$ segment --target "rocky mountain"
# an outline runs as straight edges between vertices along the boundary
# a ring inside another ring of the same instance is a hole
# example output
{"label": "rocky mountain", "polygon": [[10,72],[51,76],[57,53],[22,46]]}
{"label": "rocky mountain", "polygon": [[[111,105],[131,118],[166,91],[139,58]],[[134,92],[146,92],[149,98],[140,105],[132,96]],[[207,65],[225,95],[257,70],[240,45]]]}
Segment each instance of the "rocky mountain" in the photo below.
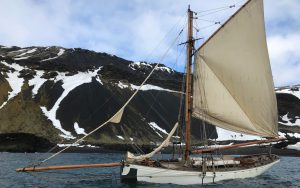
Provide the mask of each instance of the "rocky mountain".
{"label": "rocky mountain", "polygon": [[[104,122],[122,106],[138,87],[155,65],[144,62],[133,62],[105,53],[99,53],[82,49],[67,49],[60,47],[31,47],[25,48],[0,46],[0,53],[0,133],[6,137],[15,137],[10,134],[28,134],[47,139],[53,143],[69,142],[86,134]],[[178,118],[179,107],[183,75],[163,65],[159,65],[151,78],[125,110],[124,115],[120,124],[109,124],[85,140],[86,144],[98,145],[102,144],[121,143],[154,144],[162,141],[164,137],[171,129]],[[194,140],[200,139],[201,132],[197,126],[193,126],[192,135]],[[217,137],[214,127],[209,127],[207,134],[213,138]],[[194,119],[192,124],[201,124],[198,120]]]}
{"label": "rocky mountain", "polygon": [[[23,148],[27,147],[29,151],[33,151],[40,147],[44,147],[59,143],[69,143],[91,131],[104,122],[120,108],[134,92],[153,68],[154,64],[143,62],[133,62],[110,54],[95,52],[78,48],[70,49],[59,47],[29,47],[25,48],[0,46],[0,141],[1,139],[0,150],[13,150],[23,142]],[[140,145],[156,144],[162,141],[164,137],[171,129],[178,118],[183,74],[161,64],[150,79],[126,109],[120,123],[107,125],[86,139],[81,145],[124,144],[134,143]],[[280,131],[282,135],[291,138],[299,139],[300,127],[300,111],[299,86],[276,88],[278,102]],[[199,141],[202,134],[199,120],[193,119],[192,124],[192,137],[194,142]],[[207,135],[212,139],[222,139],[225,130],[217,130],[212,126],[207,126]],[[241,135],[226,131],[225,136],[239,140]],[[181,129],[176,136],[183,138]],[[244,140],[253,138],[242,135]],[[44,144],[33,144],[41,142]]]}
{"label": "rocky mountain", "polygon": [[287,141],[279,146],[287,146],[287,148],[293,149],[300,150],[300,95],[300,85],[294,85],[296,86],[291,86],[276,88],[275,89],[277,95],[278,109],[278,114],[279,122],[278,120],[279,128],[279,134],[284,137],[288,138],[288,141]]}

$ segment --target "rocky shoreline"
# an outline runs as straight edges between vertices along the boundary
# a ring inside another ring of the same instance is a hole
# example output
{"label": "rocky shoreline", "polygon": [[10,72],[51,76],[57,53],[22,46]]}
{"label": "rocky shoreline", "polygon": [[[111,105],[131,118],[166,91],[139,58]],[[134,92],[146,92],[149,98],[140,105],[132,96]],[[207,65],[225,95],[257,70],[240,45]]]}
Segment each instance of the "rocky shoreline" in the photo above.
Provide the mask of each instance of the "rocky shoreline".
{"label": "rocky shoreline", "polygon": [[[10,133],[8,134],[0,134],[0,152],[12,152],[21,153],[25,152],[29,153],[40,152],[47,152],[51,149],[51,152],[56,152],[62,149],[64,147],[60,147],[44,138],[35,136],[36,135],[21,133],[16,134],[14,133]],[[113,143],[107,144],[89,145],[87,142],[83,145],[70,147],[66,152],[67,153],[124,153],[128,151],[135,153],[137,151],[137,146],[130,144],[117,144]],[[246,147],[235,149],[230,149],[219,151],[220,154],[241,155],[246,155],[260,153],[265,153],[269,152],[269,147],[265,146],[253,146],[251,147]],[[281,156],[300,156],[300,150],[286,149],[284,143],[287,142],[283,142],[280,144],[274,145],[271,149],[272,153]],[[138,148],[146,153],[152,151],[157,145],[139,145]],[[173,153],[173,147],[169,147],[162,150],[162,153]],[[180,148],[176,148],[177,150]]]}
{"label": "rocky shoreline", "polygon": [[[119,145],[114,144],[110,145],[104,145],[97,148],[81,147],[83,148],[77,147],[72,147],[67,150],[66,153],[124,153],[124,155],[126,151],[135,152],[135,151],[131,145]],[[253,147],[248,147],[236,149],[231,149],[225,150],[218,152],[219,154],[228,155],[248,155],[262,153],[267,153],[269,152],[269,148],[260,146],[251,146]],[[281,156],[287,156],[300,157],[300,151],[291,149],[280,149],[272,147],[271,152],[273,154],[275,154]],[[140,147],[145,153],[148,152],[152,151],[150,146],[142,145],[144,146],[140,146]],[[165,154],[171,154],[172,152],[172,147],[168,147],[170,148],[166,148],[160,153]],[[63,148],[58,148],[53,151],[57,151]]]}

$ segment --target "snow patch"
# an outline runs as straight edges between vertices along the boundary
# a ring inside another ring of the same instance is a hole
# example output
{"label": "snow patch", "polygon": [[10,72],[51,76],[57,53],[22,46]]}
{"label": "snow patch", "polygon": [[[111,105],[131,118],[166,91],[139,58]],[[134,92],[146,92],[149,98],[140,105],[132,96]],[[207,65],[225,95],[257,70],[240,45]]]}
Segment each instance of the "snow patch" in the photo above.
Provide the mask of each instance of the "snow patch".
{"label": "snow patch", "polygon": [[133,62],[132,65],[135,65],[139,67],[140,68],[142,66],[146,66],[151,67],[153,66],[147,63],[141,62]]}
{"label": "snow patch", "polygon": [[81,148],[85,147],[96,148],[100,148],[98,146],[90,145],[92,144],[85,145],[81,145],[77,143],[75,144],[57,144],[58,147],[71,147],[69,146],[76,147],[80,147]]}
{"label": "snow patch", "polygon": [[26,68],[27,67],[23,67],[16,63],[9,64],[4,61],[1,61],[1,63],[10,68],[14,69],[19,72]]}
{"label": "snow patch", "polygon": [[298,91],[289,89],[288,87],[287,89],[277,90],[276,93],[284,93],[291,94],[295,96],[300,99],[300,88],[298,88],[299,90]]}
{"label": "snow patch", "polygon": [[[146,67],[153,68],[154,66],[154,64],[150,64],[142,62],[135,62],[131,63],[127,66],[133,70],[140,69],[142,67]],[[159,70],[164,72],[173,73],[174,71],[174,70],[165,66],[160,66],[159,64],[159,66],[155,68],[155,70]]]}
{"label": "snow patch", "polygon": [[80,128],[77,122],[74,123],[74,127],[76,134],[80,135],[79,134],[87,135],[87,134],[83,128]]}
{"label": "snow patch", "polygon": [[42,62],[52,60],[57,58],[64,54],[65,50],[63,49],[59,49],[59,53],[58,51],[57,56],[46,59],[39,61]]}
{"label": "snow patch", "polygon": [[[93,80],[91,79],[96,76],[98,71],[102,68],[101,67],[91,72],[92,71],[84,72],[80,72],[77,74],[70,76],[66,76],[66,73],[59,73],[56,77],[54,81],[56,82],[62,80],[63,82],[62,88],[64,89],[63,93],[62,94],[55,103],[53,107],[48,111],[45,107],[41,107],[42,110],[45,115],[46,116],[47,116],[49,120],[51,120],[54,127],[60,130],[65,136],[75,138],[75,137],[72,136],[70,132],[63,129],[60,122],[56,117],[56,113],[59,108],[59,106],[61,102],[69,93],[71,91],[77,87],[85,83],[89,83]],[[59,135],[63,137],[65,137],[63,135]]]}
{"label": "snow patch", "polygon": [[289,135],[291,137],[300,138],[300,134],[298,133],[287,133],[287,135]]}
{"label": "snow patch", "polygon": [[124,89],[129,87],[129,85],[127,84],[125,84],[120,81],[119,81],[117,85],[119,88]]}
{"label": "snow patch", "polygon": [[152,65],[148,64],[149,63],[139,62],[134,62],[130,64],[129,63],[128,67],[134,70],[136,70],[136,68],[140,69],[143,65],[145,67],[146,66],[152,68]]}
{"label": "snow patch", "polygon": [[[143,85],[140,89],[140,91],[156,90],[163,91],[171,92],[176,93],[183,93],[181,92],[172,90],[163,88],[161,87],[149,84],[147,84]],[[135,85],[133,84],[129,84],[123,83],[120,81],[117,83],[116,84],[119,88],[124,89],[128,88],[130,85],[130,89],[132,90],[136,90],[139,89],[140,86]]]}
{"label": "snow patch", "polygon": [[119,139],[124,140],[124,137],[119,135],[116,135]]}
{"label": "snow patch", "polygon": [[173,69],[163,66],[164,67],[159,67],[155,68],[155,70],[159,70],[165,72],[172,73],[175,71]]}
{"label": "snow patch", "polygon": [[10,53],[8,54],[13,53],[22,52],[28,50],[26,49],[21,49],[19,50],[7,52]]}
{"label": "snow patch", "polygon": [[74,144],[57,144],[58,147],[70,147],[71,146],[76,147],[80,145],[81,144],[75,143],[77,144],[72,143]]}
{"label": "snow patch", "polygon": [[27,56],[25,57],[14,58],[14,60],[20,60],[27,59],[32,56]]}
{"label": "snow patch", "polygon": [[300,126],[300,119],[296,119],[295,123],[290,122],[290,120],[293,120],[289,118],[288,117],[288,113],[285,115],[281,116],[281,119],[286,122],[279,121],[279,123],[284,125],[291,126]]}
{"label": "snow patch", "polygon": [[282,120],[289,122],[291,119],[288,118],[288,112],[286,115],[282,116],[281,115]]}
{"label": "snow patch", "polygon": [[162,127],[160,127],[154,122],[150,122],[149,125],[154,128],[160,131],[165,134],[168,134],[166,130],[161,128]]}
{"label": "snow patch", "polygon": [[286,134],[281,132],[278,132],[280,138],[286,138]]}
{"label": "snow patch", "polygon": [[[20,57],[25,55],[28,54],[34,53],[37,49],[38,48],[34,48],[34,49],[29,50],[26,52],[20,54],[15,57]],[[15,58],[15,60],[16,60],[16,59]]]}
{"label": "snow patch", "polygon": [[8,82],[12,90],[8,93],[8,97],[7,101],[3,103],[0,107],[1,110],[7,103],[10,100],[16,96],[20,93],[25,79],[17,77],[20,75],[20,71],[24,69],[24,68],[19,65],[15,63],[14,63],[11,65],[3,61],[1,61],[1,63],[8,67],[15,69],[16,71],[13,72],[11,71],[7,73],[7,78],[5,78]]}
{"label": "snow patch", "polygon": [[295,143],[297,144],[291,145],[289,145],[285,148],[290,149],[299,150],[300,152],[300,142]]}
{"label": "snow patch", "polygon": [[44,71],[37,70],[36,73],[36,75],[28,82],[29,86],[34,86],[32,90],[33,97],[37,94],[39,89],[47,80],[48,79],[40,78],[43,76],[44,72]]}
{"label": "snow patch", "polygon": [[53,105],[55,106],[50,110],[49,111],[45,108],[47,107],[40,107],[42,111],[47,118],[52,121],[52,125],[53,124],[55,128],[59,129],[63,134],[60,134],[61,137],[68,139],[74,139],[77,137],[72,136],[71,132],[67,131],[64,129],[62,127],[59,120],[56,119],[56,110],[57,110],[59,106],[57,105],[58,106]]}
{"label": "snow patch", "polygon": [[218,139],[217,139],[218,141],[227,140],[261,140],[261,137],[238,133],[231,131],[226,130],[218,127],[216,127],[218,135]]}
{"label": "snow patch", "polygon": [[279,137],[286,138],[287,136],[291,137],[300,138],[300,134],[298,133],[285,133],[279,132],[277,133],[281,136]]}
{"label": "snow patch", "polygon": [[103,85],[103,83],[99,77],[100,76],[96,76],[96,80],[102,85]]}
{"label": "snow patch", "polygon": [[135,71],[137,70],[130,64],[129,67],[130,68]]}
{"label": "snow patch", "polygon": [[57,52],[57,56],[60,56],[64,54],[65,50],[64,49],[60,49],[58,53]]}
{"label": "snow patch", "polygon": [[[140,89],[142,91],[155,90],[157,90],[170,92],[179,93],[183,93],[181,92],[172,90],[163,88],[161,87],[149,84],[147,84],[143,85]],[[139,89],[140,86],[135,85],[131,84],[130,83],[130,87],[134,90],[135,90]]]}
{"label": "snow patch", "polygon": [[164,137],[158,132],[157,131],[157,130],[167,135],[168,135],[167,131],[164,129],[163,129],[160,127],[154,122],[150,122],[148,123],[153,130],[162,138]]}

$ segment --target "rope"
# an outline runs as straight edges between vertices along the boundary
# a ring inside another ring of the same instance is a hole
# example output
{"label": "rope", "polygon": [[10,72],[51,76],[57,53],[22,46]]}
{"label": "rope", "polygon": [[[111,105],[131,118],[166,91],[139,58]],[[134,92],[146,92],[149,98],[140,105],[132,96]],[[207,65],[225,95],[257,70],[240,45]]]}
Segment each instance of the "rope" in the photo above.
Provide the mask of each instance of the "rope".
{"label": "rope", "polygon": [[[153,98],[153,102],[149,104],[150,106],[147,110],[145,114],[145,117],[148,118],[150,112],[154,112],[164,123],[168,125],[169,123],[166,118],[162,115],[162,113],[157,110],[154,105],[157,104],[161,108],[163,112],[168,112],[168,111],[158,100],[158,96],[165,91],[159,90],[155,93],[157,94],[153,94],[152,92],[149,93],[152,98]],[[179,52],[176,53],[180,55],[178,55],[176,56],[176,60],[169,66],[171,67],[175,67],[177,65],[179,57],[181,57],[182,54],[182,50],[180,50],[180,51],[177,49]],[[184,48],[184,45],[182,46],[177,45],[177,48]],[[142,94],[139,95],[144,99],[146,99],[146,97]],[[184,93],[182,92],[178,92],[180,95],[181,97]],[[182,89],[179,91],[183,91]],[[172,124],[171,127],[173,126]],[[180,113],[179,114],[180,116]]]}
{"label": "rope", "polygon": [[[45,159],[39,164],[41,164],[49,160],[66,150],[70,148],[72,145],[77,144],[84,140],[87,137],[103,127],[104,126],[110,122],[120,113],[124,110],[124,109],[131,101],[139,91],[142,87],[148,80],[155,70],[159,65],[159,63],[157,63],[146,78],[138,88],[133,94],[127,101],[113,116],[96,128],[81,138],[76,141],[72,144],[64,148],[56,153]],[[171,45],[163,55],[160,60],[161,63],[166,56],[181,34],[182,34],[183,30],[184,29],[182,29],[175,39]]]}
{"label": "rope", "polygon": [[[197,18],[199,19],[197,20],[204,21],[216,24],[220,24],[221,26],[221,22],[219,21],[209,20],[205,19],[201,19]],[[197,23],[197,22],[196,21],[196,23]]]}
{"label": "rope", "polygon": [[237,3],[233,5],[224,6],[216,8],[205,10],[197,12],[195,12],[199,14],[205,12],[210,12],[222,9],[226,9],[230,7],[235,6]]}
{"label": "rope", "polygon": [[[125,141],[128,140],[131,142],[129,143],[130,145],[133,149],[133,151],[134,149],[136,153],[140,153],[144,154],[143,150],[132,140],[131,141],[130,137],[124,129],[122,125],[121,128],[120,126],[121,130],[125,137]],[[126,143],[128,143],[127,141]]]}
{"label": "rope", "polygon": [[[182,143],[182,139],[184,134],[183,133],[182,127],[180,125],[184,124],[183,123],[183,119],[182,121],[183,118],[182,113],[184,113],[184,104],[183,106],[184,100],[184,96],[183,92],[180,96],[180,102],[179,111],[177,119],[177,121],[179,124],[178,129],[176,131],[176,136],[180,135],[179,134],[179,128],[181,131],[180,140],[179,140],[180,142],[180,146],[179,151],[180,153],[179,155],[180,157],[183,152],[181,147]],[[185,74],[182,75],[182,80],[181,91],[183,91],[185,87]],[[184,72],[186,72],[186,64],[184,67]],[[175,154],[175,151],[174,152]]]}
{"label": "rope", "polygon": [[205,12],[205,11],[201,12],[196,12],[199,13],[201,14],[200,15],[197,17],[202,17],[212,14],[222,11],[228,10],[229,9],[238,7],[238,5],[237,7],[236,4],[232,5],[220,8],[215,9],[214,12],[212,8],[211,10],[213,11],[206,11],[207,12],[209,12],[201,15],[202,14],[201,13]]}

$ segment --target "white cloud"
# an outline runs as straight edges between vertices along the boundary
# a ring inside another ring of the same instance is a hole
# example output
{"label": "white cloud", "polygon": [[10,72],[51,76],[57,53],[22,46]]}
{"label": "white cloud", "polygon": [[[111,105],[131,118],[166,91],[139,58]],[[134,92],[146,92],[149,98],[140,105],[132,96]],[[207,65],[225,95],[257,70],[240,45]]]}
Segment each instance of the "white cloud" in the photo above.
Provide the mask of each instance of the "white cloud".
{"label": "white cloud", "polygon": [[[98,51],[102,51],[120,56],[127,59],[136,61],[147,60],[152,62],[160,60],[158,59],[168,47],[170,43],[180,30],[179,26],[169,34],[171,35],[161,42],[161,41],[172,26],[176,24],[181,17],[185,15],[188,4],[190,4],[193,10],[198,11],[216,8],[230,5],[239,2],[239,6],[246,0],[226,0],[222,1],[216,0],[188,0],[184,1],[180,0],[165,0],[161,1],[143,0],[134,0],[130,1],[112,0],[108,1],[104,0],[93,1],[69,0],[54,0],[48,1],[26,0],[0,0],[0,44],[7,45],[29,46],[34,45],[38,46],[57,45],[67,47],[80,47]],[[300,2],[297,0],[282,0],[278,1],[270,0],[265,0],[265,12],[270,55],[275,81],[275,85],[293,84],[300,83],[300,77],[296,76],[299,69],[298,57],[299,47],[292,48],[296,40],[295,36],[300,28]],[[209,20],[224,22],[237,8],[224,10],[207,16],[202,18]],[[174,47],[166,58],[170,61],[163,61],[173,68],[182,70],[184,59],[183,55],[176,65],[174,62],[176,58],[175,53],[177,49]],[[215,26],[200,30],[198,37],[204,37],[205,39],[219,26]],[[212,24],[211,23],[198,20],[196,25],[199,29]],[[180,40],[184,41],[185,33]],[[154,49],[156,53],[150,53]]]}
{"label": "white cloud", "polygon": [[300,71],[300,44],[299,46],[300,38],[300,34],[296,33],[293,33],[285,36],[279,35],[275,35],[268,38],[268,43],[270,58],[273,74],[275,85],[280,86],[292,84],[300,83],[299,77]]}

